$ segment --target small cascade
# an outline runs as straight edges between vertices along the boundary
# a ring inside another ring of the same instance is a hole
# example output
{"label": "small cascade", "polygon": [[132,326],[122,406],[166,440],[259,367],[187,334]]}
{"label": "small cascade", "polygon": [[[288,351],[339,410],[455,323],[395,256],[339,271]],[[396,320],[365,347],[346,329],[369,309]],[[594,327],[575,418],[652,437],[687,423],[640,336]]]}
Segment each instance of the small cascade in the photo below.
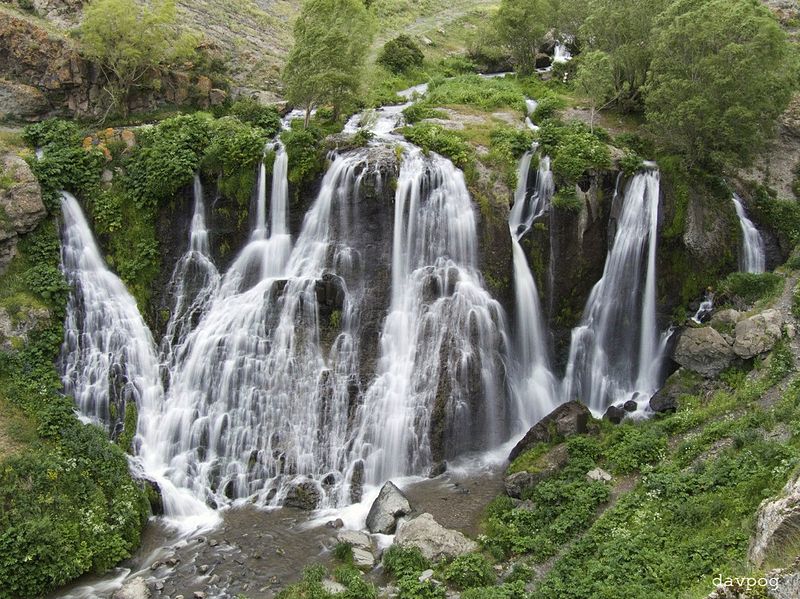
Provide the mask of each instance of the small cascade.
{"label": "small cascade", "polygon": [[65,392],[74,397],[80,415],[88,420],[110,428],[115,436],[121,428],[126,410],[135,405],[160,402],[162,395],[154,341],[138,310],[136,302],[120,279],[108,270],[77,199],[63,191],[61,203],[63,217],[61,258],[63,272],[72,290],[68,301],[63,345],[60,360]]}
{"label": "small cascade", "polygon": [[556,43],[554,51],[553,63],[565,63],[571,60],[572,56],[566,44],[560,41]]}
{"label": "small cascade", "polygon": [[360,426],[354,439],[352,461],[364,460],[366,482],[376,484],[399,475],[424,474],[435,459],[449,458],[465,451],[493,446],[506,437],[508,421],[516,415],[506,413],[502,354],[506,351],[504,316],[501,307],[484,288],[477,267],[476,218],[462,172],[439,155],[424,156],[420,149],[406,144],[396,193],[392,267],[391,304],[382,329],[377,377],[367,391],[357,421]]}
{"label": "small cascade", "polygon": [[569,360],[563,387],[563,400],[580,399],[597,413],[602,413],[609,405],[633,398],[647,399],[657,390],[664,344],[659,334],[656,318],[656,254],[659,196],[659,171],[651,168],[636,175],[628,184],[623,198],[613,243],[607,257],[603,275],[590,294],[581,324],[573,330]]}
{"label": "small cascade", "polygon": [[[201,321],[185,340],[186,350],[176,363],[164,412],[157,423],[142,431],[142,452],[153,459],[144,469],[163,472],[174,485],[190,489],[194,496],[216,506],[253,496],[262,505],[279,504],[294,484],[311,484],[323,497],[333,497],[343,483],[341,472],[345,469],[346,442],[358,339],[352,328],[357,315],[356,294],[349,292],[344,278],[335,273],[336,264],[347,264],[347,240],[334,235],[335,208],[355,193],[365,172],[365,155],[358,152],[335,158],[324,179],[318,198],[307,214],[295,247],[284,257],[291,242],[286,221],[285,155],[279,151],[273,175],[271,236],[256,235],[265,220],[257,220],[252,238],[229,270]],[[342,296],[341,332],[327,356],[320,344],[320,297],[331,289]]]}
{"label": "small cascade", "polygon": [[750,273],[765,273],[766,267],[765,246],[763,238],[754,224],[747,216],[741,199],[737,194],[733,194],[733,200],[742,233],[742,241],[739,254],[739,263],[740,271]]}
{"label": "small cascade", "polygon": [[169,295],[174,298],[171,314],[161,346],[161,363],[167,370],[174,366],[177,352],[182,348],[187,336],[197,324],[216,291],[220,280],[219,272],[211,259],[209,241],[205,218],[205,207],[203,187],[199,175],[195,175],[193,188],[194,198],[194,207],[189,236],[189,246],[176,265],[169,284]]}
{"label": "small cascade", "polygon": [[556,393],[556,382],[551,369],[548,341],[543,322],[538,290],[520,241],[525,234],[530,231],[534,221],[544,213],[554,193],[554,187],[549,157],[541,157],[534,192],[528,195],[529,172],[534,149],[525,153],[520,161],[514,204],[510,213],[509,226],[511,231],[514,272],[516,327],[515,334],[516,343],[515,347],[516,371],[513,384],[519,412],[526,427],[547,414],[555,407]]}

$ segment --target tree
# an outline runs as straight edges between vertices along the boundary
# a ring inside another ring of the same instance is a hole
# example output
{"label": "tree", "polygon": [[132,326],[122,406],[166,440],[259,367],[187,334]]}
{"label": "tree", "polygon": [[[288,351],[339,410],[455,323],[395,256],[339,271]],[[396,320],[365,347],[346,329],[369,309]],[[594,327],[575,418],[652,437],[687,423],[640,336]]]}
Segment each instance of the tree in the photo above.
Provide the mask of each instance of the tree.
{"label": "tree", "polygon": [[518,71],[522,74],[529,74],[535,71],[537,54],[554,22],[554,9],[551,0],[502,0],[500,7],[495,18],[495,24],[499,39],[507,47],[513,58]]}
{"label": "tree", "polygon": [[424,55],[420,48],[410,36],[403,34],[387,42],[383,47],[378,58],[378,63],[382,65],[390,71],[397,74],[402,73],[413,67],[417,67],[422,66],[424,59]]}
{"label": "tree", "polygon": [[603,109],[616,99],[612,65],[610,57],[604,52],[595,50],[581,55],[575,83],[576,90],[589,99],[591,112],[590,121],[590,128],[593,133],[594,122],[597,111]]}
{"label": "tree", "polygon": [[590,49],[603,51],[608,55],[612,65],[615,94],[624,110],[641,110],[641,88],[645,83],[651,59],[651,42],[655,21],[670,0],[590,0],[588,15],[580,31],[580,37]]}
{"label": "tree", "polygon": [[659,20],[661,32],[656,41],[650,75],[646,89],[646,113],[649,125],[665,149],[681,154],[689,165],[723,169],[744,163],[767,141],[779,115],[784,111],[797,84],[797,61],[786,35],[769,11],[757,0],[678,0]]}
{"label": "tree", "polygon": [[170,66],[181,60],[188,60],[194,53],[198,38],[188,33],[177,34],[175,0],[157,0],[149,7],[134,0],[92,0],[85,10],[79,34],[84,55],[99,66],[106,81],[105,89],[111,100],[110,109],[117,105],[127,116],[129,95],[133,87],[141,84],[147,74],[158,68]]}
{"label": "tree", "polygon": [[295,43],[289,55],[283,74],[286,98],[289,102],[304,109],[306,114],[305,123],[307,127],[313,109],[323,104],[329,104],[333,106],[336,119],[345,104],[353,101],[359,90],[367,54],[372,38],[372,19],[361,0],[305,0],[294,27]]}

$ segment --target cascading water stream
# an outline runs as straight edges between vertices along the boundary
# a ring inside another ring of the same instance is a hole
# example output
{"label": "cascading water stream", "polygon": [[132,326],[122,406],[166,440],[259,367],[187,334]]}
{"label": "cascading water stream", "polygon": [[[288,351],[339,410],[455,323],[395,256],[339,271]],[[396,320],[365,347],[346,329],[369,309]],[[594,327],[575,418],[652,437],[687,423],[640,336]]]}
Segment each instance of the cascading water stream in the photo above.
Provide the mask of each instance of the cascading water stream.
{"label": "cascading water stream", "polygon": [[563,385],[562,396],[563,400],[580,399],[597,413],[602,413],[609,405],[632,398],[648,398],[657,390],[664,344],[659,334],[656,319],[656,254],[659,196],[659,172],[654,168],[649,168],[634,177],[628,184],[623,198],[613,243],[607,257],[603,275],[590,294],[581,324],[573,330],[569,360]]}
{"label": "cascading water stream", "polygon": [[526,428],[552,410],[555,406],[557,385],[551,369],[548,341],[543,322],[538,290],[521,243],[522,237],[529,232],[535,220],[544,213],[554,193],[554,186],[549,157],[541,157],[539,164],[534,191],[528,195],[529,171],[535,148],[524,154],[520,161],[516,193],[509,219],[512,243],[514,274],[516,330],[515,375],[513,379],[514,394],[518,405],[517,409]]}
{"label": "cascading water stream", "polygon": [[406,144],[395,199],[391,303],[381,336],[377,377],[368,390],[357,419],[359,426],[355,439],[352,460],[365,460],[365,480],[375,485],[395,476],[424,473],[435,458],[447,458],[470,449],[486,448],[504,440],[508,419],[504,397],[502,356],[506,350],[504,315],[500,306],[483,287],[477,267],[475,213],[462,173],[449,161],[437,155],[425,157],[419,148]]}
{"label": "cascading water stream", "polygon": [[761,273],[765,272],[766,268],[765,245],[762,237],[758,230],[747,215],[740,197],[734,193],[733,200],[742,233],[742,240],[739,255],[739,261],[740,271],[750,273]]}
{"label": "cascading water stream", "polygon": [[63,218],[61,255],[63,272],[72,290],[68,299],[64,341],[60,359],[65,392],[74,397],[78,410],[82,416],[98,424],[117,426],[124,422],[124,411],[143,402],[157,403],[163,395],[158,375],[158,362],[152,337],[139,312],[135,301],[119,278],[108,270],[96,244],[89,226],[76,199],[63,191],[61,205]]}
{"label": "cascading water stream", "polygon": [[161,363],[168,370],[174,367],[177,352],[183,347],[186,337],[197,324],[216,291],[220,280],[220,275],[210,256],[210,249],[208,231],[206,226],[204,193],[200,177],[196,174],[193,186],[194,206],[189,235],[189,245],[187,250],[177,263],[172,275],[169,287],[169,295],[174,298],[171,314],[161,346]]}
{"label": "cascading water stream", "polygon": [[[349,389],[355,344],[348,329],[351,297],[339,276],[345,294],[341,333],[328,357],[320,347],[317,297],[323,280],[340,252],[329,251],[345,242],[333,238],[333,207],[351,196],[364,172],[365,158],[361,152],[335,158],[325,177],[318,197],[306,217],[295,247],[285,259],[285,249],[291,244],[286,217],[285,161],[279,151],[273,175],[271,235],[265,239],[258,232],[264,221],[258,219],[251,240],[231,267],[202,320],[187,338],[185,354],[175,367],[164,413],[160,415],[158,426],[142,434],[142,443],[153,448],[161,468],[174,484],[190,489],[196,497],[218,505],[256,495],[260,504],[278,503],[295,483],[315,479],[313,484],[324,492],[321,482],[328,472],[343,472],[350,398]],[[329,486],[341,485],[341,479],[334,474]]]}

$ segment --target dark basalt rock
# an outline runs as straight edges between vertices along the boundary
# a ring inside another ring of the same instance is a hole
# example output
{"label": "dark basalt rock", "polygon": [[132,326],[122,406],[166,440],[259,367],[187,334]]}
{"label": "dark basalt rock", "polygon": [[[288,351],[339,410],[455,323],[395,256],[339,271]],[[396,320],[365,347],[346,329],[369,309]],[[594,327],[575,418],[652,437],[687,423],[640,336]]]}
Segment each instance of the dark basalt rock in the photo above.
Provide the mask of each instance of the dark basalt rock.
{"label": "dark basalt rock", "polygon": [[514,447],[509,455],[509,461],[513,461],[520,455],[538,443],[544,442],[548,443],[558,439],[588,432],[588,424],[592,414],[587,407],[576,401],[571,401],[560,406],[546,416],[530,429],[520,442]]}
{"label": "dark basalt rock", "polygon": [[316,483],[310,480],[306,480],[292,485],[289,489],[283,503],[283,507],[292,507],[309,511],[316,509],[320,502],[322,497],[321,492]]}
{"label": "dark basalt rock", "polygon": [[614,424],[620,424],[624,418],[627,414],[626,410],[617,406],[610,406],[607,410],[602,419],[612,422]]}

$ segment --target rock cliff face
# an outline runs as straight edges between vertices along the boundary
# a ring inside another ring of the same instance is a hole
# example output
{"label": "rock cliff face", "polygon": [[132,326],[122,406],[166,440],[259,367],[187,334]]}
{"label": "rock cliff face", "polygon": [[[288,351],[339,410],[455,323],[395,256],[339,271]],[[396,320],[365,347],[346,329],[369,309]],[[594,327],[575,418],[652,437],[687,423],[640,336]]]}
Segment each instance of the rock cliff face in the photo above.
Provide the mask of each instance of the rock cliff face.
{"label": "rock cliff face", "polygon": [[19,236],[32,231],[46,215],[40,187],[28,165],[24,160],[13,154],[0,155],[0,274],[3,273],[15,255]]}

